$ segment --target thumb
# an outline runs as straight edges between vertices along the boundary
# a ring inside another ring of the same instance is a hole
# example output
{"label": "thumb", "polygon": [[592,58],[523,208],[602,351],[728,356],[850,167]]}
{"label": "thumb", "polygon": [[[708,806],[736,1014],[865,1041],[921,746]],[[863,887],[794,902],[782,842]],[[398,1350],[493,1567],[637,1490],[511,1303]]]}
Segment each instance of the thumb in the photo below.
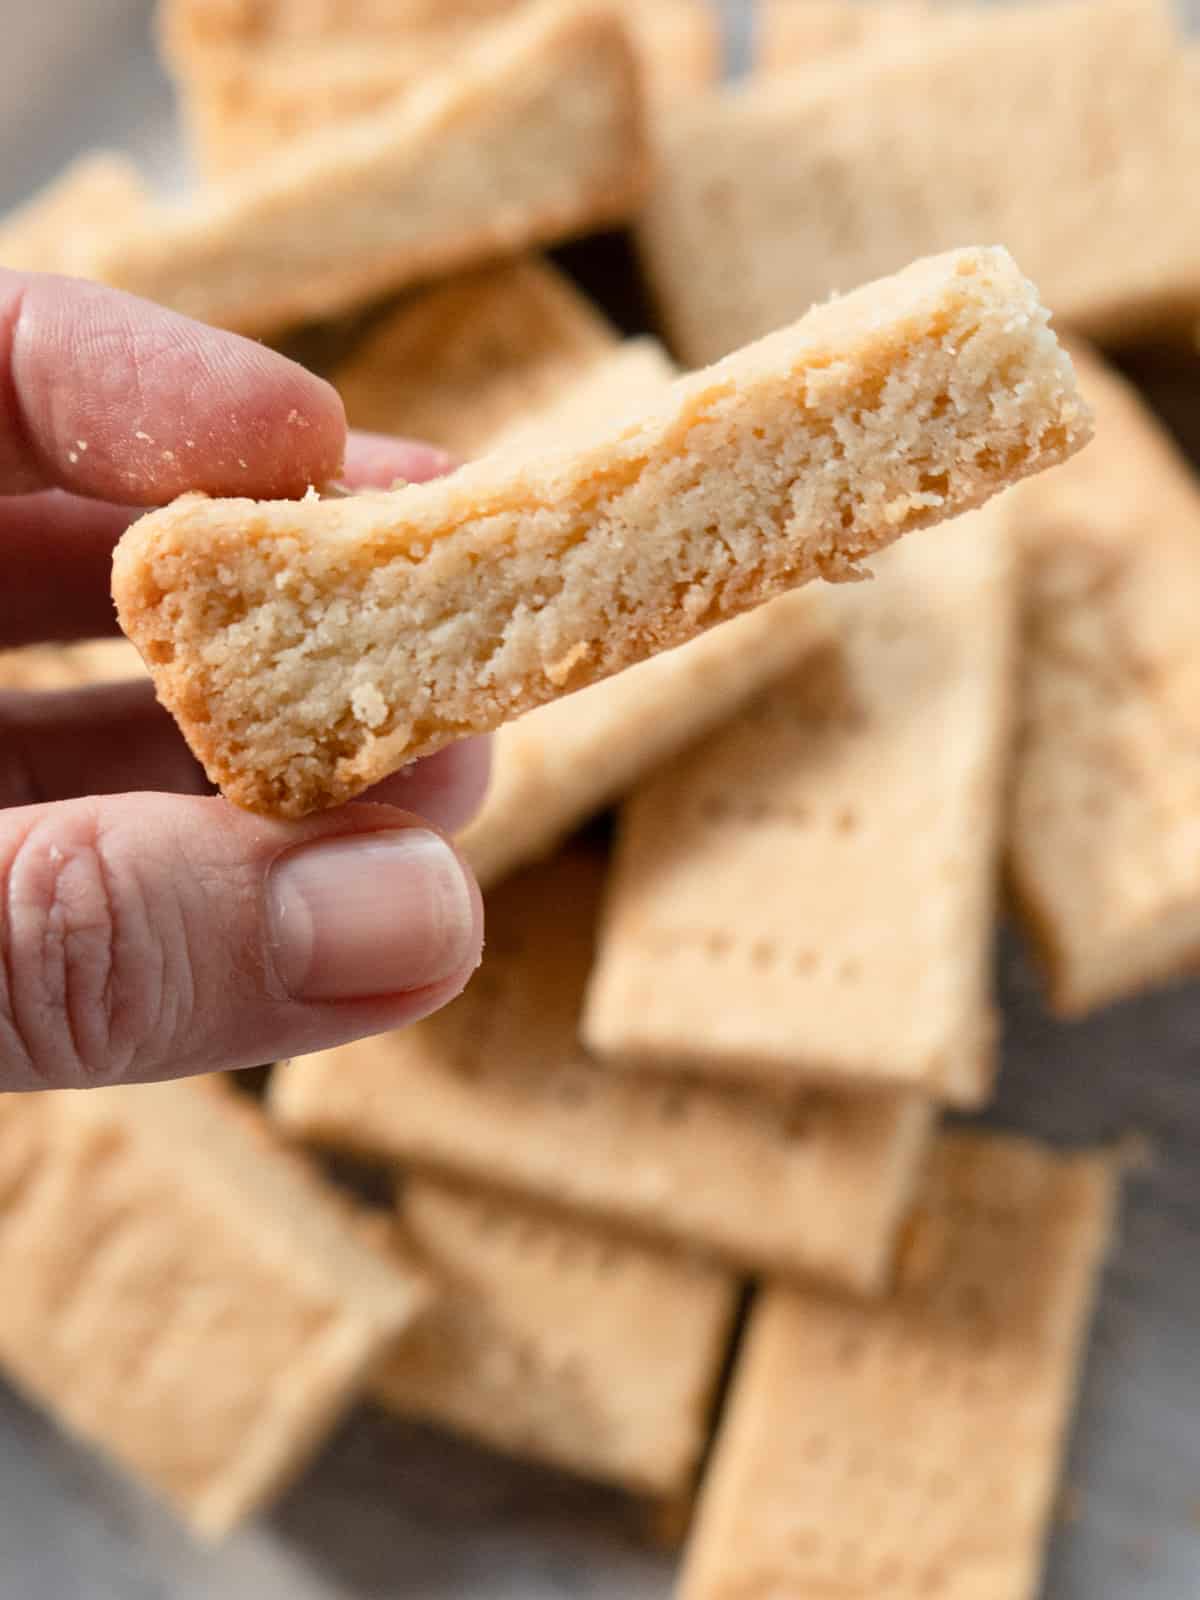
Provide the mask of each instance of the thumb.
{"label": "thumb", "polygon": [[239,812],[222,801],[138,794],[0,811],[0,1090],[103,1085],[256,1065],[405,1025],[446,1003],[461,990],[479,961],[483,912],[476,884],[450,845],[416,817],[388,806],[358,805],[300,824],[275,823]]}

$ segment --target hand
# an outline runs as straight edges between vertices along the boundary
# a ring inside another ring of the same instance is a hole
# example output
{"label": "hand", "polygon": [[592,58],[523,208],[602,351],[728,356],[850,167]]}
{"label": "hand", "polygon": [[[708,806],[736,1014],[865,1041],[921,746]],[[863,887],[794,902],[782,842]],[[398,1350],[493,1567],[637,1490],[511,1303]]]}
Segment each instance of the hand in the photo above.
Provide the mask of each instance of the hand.
{"label": "hand", "polygon": [[[233,1068],[304,1053],[405,1024],[443,1005],[462,989],[479,960],[483,919],[477,886],[444,837],[470,818],[486,786],[487,747],[476,740],[446,751],[382,785],[367,802],[286,826],[242,813],[211,795],[202,773],[146,683],[47,695],[0,694],[0,1090],[109,1084]],[[256,344],[202,327],[131,298],[70,280],[0,271],[0,647],[113,633],[109,580],[112,546],[137,511],[194,488],[216,495],[294,496],[339,475],[360,486],[434,477],[450,463],[427,447],[346,435],[343,407],[332,388]]]}

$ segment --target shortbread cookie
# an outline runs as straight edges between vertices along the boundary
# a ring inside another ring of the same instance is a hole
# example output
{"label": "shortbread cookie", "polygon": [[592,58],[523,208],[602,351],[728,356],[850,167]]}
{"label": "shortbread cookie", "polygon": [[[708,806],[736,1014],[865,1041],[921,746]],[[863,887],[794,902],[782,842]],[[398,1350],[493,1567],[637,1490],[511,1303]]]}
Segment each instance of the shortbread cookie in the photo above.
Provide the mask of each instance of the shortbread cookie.
{"label": "shortbread cookie", "polygon": [[88,685],[145,678],[146,669],[136,649],[125,639],[109,639],[70,645],[40,645],[0,652],[0,690],[64,690]]}
{"label": "shortbread cookie", "polygon": [[590,1063],[578,1045],[579,1014],[591,959],[604,867],[597,858],[570,852],[489,896],[487,953],[473,984],[446,1011],[403,1032],[293,1062],[276,1070],[271,1085],[271,1112],[289,1133],[350,1153],[458,1175],[703,1249],[741,1268],[815,1277],[865,1294],[885,1284],[896,1233],[923,1159],[932,1118],[927,1104],[897,1098],[809,1093],[775,1100],[744,1090],[606,1071]]}
{"label": "shortbread cookie", "polygon": [[[348,40],[360,48],[368,42],[381,50],[445,36],[461,38],[471,30],[527,7],[530,0],[334,0],[315,0],[167,0],[162,9],[162,36],[167,59],[183,79],[219,70],[235,57],[271,59],[271,51],[291,49],[296,60],[303,51],[312,59]],[[721,56],[717,9],[705,0],[608,0],[625,17],[644,53],[648,74],[682,88],[700,88],[720,76]]]}
{"label": "shortbread cookie", "polygon": [[1027,561],[1027,600],[1022,709],[1009,844],[1016,896],[1045,960],[1053,1003],[1064,1014],[1078,1014],[1190,969],[1200,954],[1200,858],[1194,846],[1200,776],[1200,641],[1194,621],[1200,609],[1200,484],[1162,427],[1125,382],[1094,359],[1085,359],[1079,375],[1098,417],[1096,448],[1038,493],[1014,498],[1009,512]]}
{"label": "shortbread cookie", "polygon": [[207,183],[235,183],[250,165],[272,158],[282,149],[329,133],[355,120],[397,106],[419,92],[427,77],[446,72],[471,44],[474,29],[443,22],[404,38],[341,35],[318,44],[307,42],[257,45],[203,57],[196,72],[178,74],[181,113],[193,162]]}
{"label": "shortbread cookie", "polygon": [[[374,331],[336,376],[352,426],[429,440],[463,458],[496,447],[513,448],[533,432],[614,415],[675,376],[671,363],[653,340],[617,341],[614,333],[580,293],[545,263],[529,261],[485,269],[414,296]],[[488,883],[550,851],[571,829],[625,790],[647,765],[670,755],[723,719],[778,673],[799,661],[827,633],[815,590],[780,600],[577,694],[540,708],[500,729],[494,751],[492,780],[484,808],[459,841],[481,881]]]}
{"label": "shortbread cookie", "polygon": [[539,242],[559,239],[624,219],[644,192],[647,152],[637,72],[629,37],[618,16],[601,6],[561,7],[556,0],[542,0],[516,17],[482,33],[456,60],[398,103],[282,150],[234,183],[203,195],[189,208],[132,232],[96,257],[92,275],[207,322],[258,335],[349,309],[373,296]]}
{"label": "shortbread cookie", "polygon": [[865,558],[911,530],[957,515],[1009,483],[1072,454],[1089,432],[1070,368],[1031,289],[1003,250],[954,252],[815,310],[803,320],[709,370],[681,380],[622,422],[486,457],[437,482],[351,498],[265,503],[187,498],[136,523],[116,549],[113,584],[120,619],[209,775],[241,806],[292,817],[349,799],[405,762],[619,671],[814,577],[853,578]]}
{"label": "shortbread cookie", "polygon": [[124,157],[110,151],[83,156],[67,167],[53,183],[19,209],[0,219],[0,266],[28,271],[87,274],[96,252],[115,231],[150,217],[153,204],[136,168]]}
{"label": "shortbread cookie", "polygon": [[993,1058],[990,962],[1016,672],[1017,610],[1016,570],[999,501],[965,522],[907,542],[878,561],[875,583],[827,595],[839,621],[839,645],[818,672],[810,662],[777,683],[751,710],[651,778],[625,809],[612,888],[584,1020],[584,1037],[595,1051],[641,1067],[796,1084],[808,1081],[919,1093],[960,1105],[980,1104],[991,1085]]}
{"label": "shortbread cookie", "polygon": [[147,677],[147,669],[136,649],[124,638],[90,641],[64,646],[62,652],[70,669],[78,674],[83,684],[96,684],[140,679]]}
{"label": "shortbread cookie", "polygon": [[513,9],[515,0],[163,0],[160,13],[160,33],[167,58],[178,71],[198,70],[208,58],[236,50],[291,43],[298,46],[326,45],[348,35],[363,34],[400,38],[454,21],[464,28],[497,19]]}
{"label": "shortbread cookie", "polygon": [[399,63],[373,45],[330,46],[236,51],[209,66],[194,79],[182,78],[177,83],[179,108],[191,161],[206,185],[235,184],[248,167],[329,128],[389,106],[420,83],[428,67],[424,53],[406,52]]}
{"label": "shortbread cookie", "polygon": [[657,339],[646,336],[616,342],[606,354],[545,405],[512,413],[511,420],[489,436],[486,446],[487,454],[502,451],[527,453],[535,448],[553,448],[555,436],[568,431],[573,437],[583,428],[591,430],[610,422],[624,422],[630,414],[667,389],[680,372]]}
{"label": "shortbread cookie", "polygon": [[914,1230],[906,1277],[890,1304],[866,1307],[779,1287],[765,1289],[753,1310],[687,1552],[679,1600],[764,1600],[768,1597],[835,1596],[840,1600],[925,1600],[934,1595],[1033,1600],[1093,1300],[1112,1225],[1116,1165],[1096,1156],[1056,1157],[1031,1143],[961,1134],[944,1138]]}
{"label": "shortbread cookie", "polygon": [[[512,447],[548,428],[611,415],[669,382],[675,371],[655,340],[618,341],[582,296],[544,264],[529,262],[486,270],[419,295],[373,334],[337,377],[351,423],[368,429],[429,439],[463,458],[486,448]],[[481,881],[486,884],[547,853],[576,826],[626,789],[647,765],[665,758],[718,722],[827,635],[822,609],[813,591],[780,599],[679,648],[512,722],[498,732],[487,801],[459,842]]]}
{"label": "shortbread cookie", "polygon": [[[193,51],[179,48],[172,53],[195,162],[208,180],[236,179],[248,166],[291,141],[302,140],[330,124],[346,122],[412,95],[429,75],[450,66],[481,23],[522,8],[507,0],[484,15],[458,16],[453,7],[441,7],[434,21],[415,21],[398,8],[392,26],[381,21],[346,27],[319,42],[270,27],[259,41]],[[713,85],[720,75],[720,44],[716,14],[705,0],[629,0],[619,9],[631,31],[652,107],[671,106],[683,95]]]}
{"label": "shortbread cookie", "polygon": [[256,1109],[210,1083],[182,1082],[166,1086],[56,1095],[0,1096],[0,1268],[7,1289],[0,1307],[0,1370],[72,1432],[107,1454],[170,1502],[205,1536],[222,1535],[266,1502],[306,1461],[364,1384],[371,1366],[429,1299],[423,1276],[360,1245],[352,1215],[292,1154],[276,1146]]}
{"label": "shortbread cookie", "polygon": [[755,15],[756,41],[753,72],[759,77],[790,76],[838,52],[871,49],[891,49],[898,43],[906,43],[937,14],[933,0],[758,0]]}
{"label": "shortbread cookie", "polygon": [[623,340],[584,295],[547,263],[528,258],[464,274],[413,296],[369,334],[334,375],[352,427],[430,441],[463,460],[501,448],[511,449],[559,430],[621,418],[648,397],[664,389],[679,374],[660,345],[651,338]]}
{"label": "shortbread cookie", "polygon": [[78,670],[59,646],[37,645],[0,652],[0,691],[56,691],[78,687],[80,678]]}
{"label": "shortbread cookie", "polygon": [[711,0],[656,0],[650,5],[644,0],[619,0],[636,43],[653,109],[667,109],[717,84],[723,73],[723,49],[718,10]]}
{"label": "shortbread cookie", "polygon": [[972,240],[1003,240],[1034,278],[1056,318],[1108,337],[1177,316],[1193,319],[1200,306],[1200,236],[1193,225],[1192,177],[1200,160],[1200,110],[1165,0],[1083,0],[1075,4],[997,6],[933,21],[890,48],[839,56],[796,81],[758,82],[694,102],[663,134],[660,171],[639,232],[643,253],[677,355],[690,365],[710,361],[788,321],[823,296],[893,271],[909,258]]}
{"label": "shortbread cookie", "polygon": [[738,1301],[738,1282],[723,1271],[575,1222],[548,1217],[525,1205],[415,1179],[404,1188],[404,1234],[437,1285],[438,1303],[399,1344],[375,1383],[376,1398],[403,1415],[435,1422],[514,1455],[538,1459],[642,1493],[668,1497],[688,1491],[707,1437],[709,1416]]}
{"label": "shortbread cookie", "polygon": [[[464,459],[481,453],[504,431],[531,414],[550,412],[571,390],[619,347],[616,333],[598,310],[549,264],[531,259],[485,267],[414,294],[375,328],[334,376],[352,427],[430,441]],[[673,373],[664,358],[664,384]]]}
{"label": "shortbread cookie", "polygon": [[735,713],[769,683],[810,656],[830,638],[832,620],[822,589],[811,587],[777,599],[613,677],[533,711],[498,730],[493,749],[491,782],[482,808],[457,841],[484,887],[549,854],[571,831],[628,791],[645,771],[668,759]]}

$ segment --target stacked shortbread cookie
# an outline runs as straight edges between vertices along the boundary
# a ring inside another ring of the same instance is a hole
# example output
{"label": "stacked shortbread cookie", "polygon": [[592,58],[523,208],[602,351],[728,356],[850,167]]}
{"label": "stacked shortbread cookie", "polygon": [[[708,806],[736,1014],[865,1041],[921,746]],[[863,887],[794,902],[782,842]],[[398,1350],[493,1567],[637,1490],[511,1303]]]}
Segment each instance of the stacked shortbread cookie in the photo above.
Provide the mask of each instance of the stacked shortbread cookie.
{"label": "stacked shortbread cookie", "polygon": [[[0,1372],[213,1536],[264,1505],[355,1398],[676,1507],[692,1518],[679,1592],[688,1600],[954,1595],[1033,1600],[1088,1321],[1112,1224],[1119,1162],[938,1121],[987,1106],[1001,1060],[990,963],[1006,873],[1057,1010],[1074,1015],[1190,970],[1200,933],[1192,590],[1200,584],[1200,488],[1138,395],[1106,366],[1098,344],[1193,328],[1200,316],[1200,241],[1187,200],[1200,142],[1194,66],[1160,0],[1007,0],[984,14],[934,0],[762,0],[755,70],[720,88],[717,16],[702,0],[162,0],[161,34],[205,184],[168,212],[118,156],[88,156],[0,227],[0,263],[93,276],[215,323],[277,339],[310,325],[357,428],[427,439],[464,463],[442,480],[354,496],[323,484],[295,503],[183,498],[135,523],[116,553],[113,588],[124,638],[0,655],[0,692],[64,691],[143,671],[230,802],[285,820],[352,800],[381,778],[469,733],[495,732],[492,790],[458,844],[487,890],[488,946],[477,978],[448,1009],[404,1032],[275,1066],[262,1105],[214,1083],[0,1102],[0,1257],[21,1289],[0,1309]],[[660,320],[624,338],[569,268],[533,251],[628,227]],[[372,1165],[395,1203],[374,1213],[345,1199],[299,1148]]]}
{"label": "stacked shortbread cookie", "polygon": [[[165,50],[180,85],[184,114],[198,166],[213,181],[227,181],[254,161],[325,123],[333,125],[408,97],[426,76],[453,62],[480,27],[522,11],[522,0],[453,0],[450,5],[336,3],[326,8],[292,4],[207,6],[189,0],[163,0],[162,31]],[[707,0],[614,0],[614,7],[628,25],[652,105],[667,107],[716,83],[721,72],[718,18]]]}
{"label": "stacked shortbread cookie", "polygon": [[687,362],[711,361],[784,321],[813,300],[967,239],[1001,239],[1018,255],[1060,318],[1091,334],[1119,338],[1190,315],[1200,306],[1200,246],[1182,197],[1200,142],[1194,110],[1195,73],[1177,37],[1168,0],[1012,0],[978,17],[958,6],[882,38],[874,29],[860,51],[694,102],[671,121],[638,239],[674,343]]}

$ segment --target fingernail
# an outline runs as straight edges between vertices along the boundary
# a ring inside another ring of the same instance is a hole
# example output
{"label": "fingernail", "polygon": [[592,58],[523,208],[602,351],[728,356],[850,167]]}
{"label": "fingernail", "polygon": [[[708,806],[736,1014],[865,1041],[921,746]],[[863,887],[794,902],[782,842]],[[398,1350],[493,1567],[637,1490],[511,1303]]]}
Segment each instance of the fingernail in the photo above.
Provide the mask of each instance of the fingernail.
{"label": "fingernail", "polygon": [[450,847],[432,831],[417,828],[320,842],[301,848],[274,864],[267,883],[267,909],[277,972],[294,998],[312,1001],[380,997],[414,991],[445,980],[469,962],[473,955],[474,921],[471,895],[464,871]]}

